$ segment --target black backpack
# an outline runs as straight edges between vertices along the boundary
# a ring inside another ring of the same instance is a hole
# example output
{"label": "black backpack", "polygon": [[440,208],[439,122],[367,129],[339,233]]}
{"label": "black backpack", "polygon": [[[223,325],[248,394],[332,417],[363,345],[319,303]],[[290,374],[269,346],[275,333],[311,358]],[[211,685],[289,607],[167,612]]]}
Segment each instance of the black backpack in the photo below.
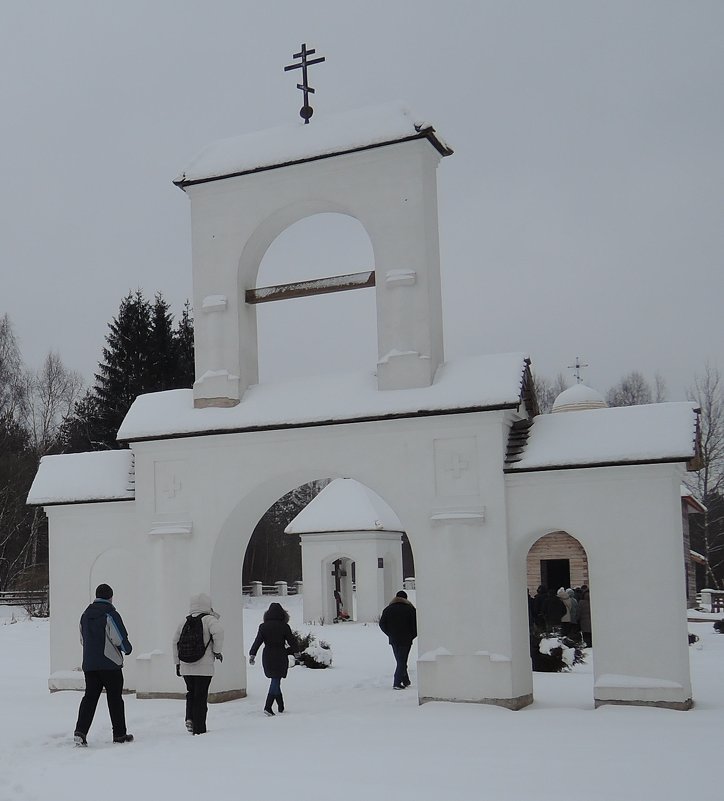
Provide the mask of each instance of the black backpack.
{"label": "black backpack", "polygon": [[186,663],[193,663],[198,661],[203,657],[210,642],[204,644],[203,621],[204,614],[197,615],[188,615],[184,624],[177,644],[179,660]]}

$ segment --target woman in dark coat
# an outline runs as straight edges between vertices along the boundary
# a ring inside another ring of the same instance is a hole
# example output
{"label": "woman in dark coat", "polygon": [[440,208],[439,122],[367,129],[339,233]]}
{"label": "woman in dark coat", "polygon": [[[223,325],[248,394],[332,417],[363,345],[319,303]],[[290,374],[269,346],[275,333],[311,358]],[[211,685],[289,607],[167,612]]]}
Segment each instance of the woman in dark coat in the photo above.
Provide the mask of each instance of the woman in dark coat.
{"label": "woman in dark coat", "polygon": [[270,685],[264,709],[266,715],[273,716],[272,703],[276,700],[279,713],[284,712],[284,702],[281,690],[281,680],[287,676],[288,668],[288,655],[294,653],[297,649],[297,642],[288,623],[289,615],[278,602],[272,602],[264,615],[263,621],[259,628],[256,638],[250,649],[250,664],[254,665],[256,654],[263,643],[262,662],[265,676],[270,679]]}

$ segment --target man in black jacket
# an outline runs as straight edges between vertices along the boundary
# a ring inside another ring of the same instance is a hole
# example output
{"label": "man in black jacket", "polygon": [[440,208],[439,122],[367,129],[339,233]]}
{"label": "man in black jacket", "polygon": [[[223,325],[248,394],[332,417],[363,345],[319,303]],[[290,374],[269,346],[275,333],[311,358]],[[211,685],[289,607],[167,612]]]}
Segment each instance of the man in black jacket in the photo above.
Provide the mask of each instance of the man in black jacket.
{"label": "man in black jacket", "polygon": [[127,733],[122,695],[123,685],[123,654],[131,654],[132,648],[122,619],[112,603],[113,591],[109,585],[101,584],[97,587],[95,600],[87,608],[80,618],[80,630],[83,653],[82,668],[84,672],[86,685],[85,693],[81,701],[74,736],[75,743],[79,746],[87,746],[86,736],[91,725],[102,690],[106,690],[107,702],[113,730],[113,743],[132,742],[133,736]]}
{"label": "man in black jacket", "polygon": [[412,643],[417,636],[416,615],[415,607],[409,600],[405,591],[401,589],[383,611],[379,621],[380,628],[387,635],[395,657],[396,665],[393,681],[393,689],[403,689],[411,685],[407,668],[407,662]]}

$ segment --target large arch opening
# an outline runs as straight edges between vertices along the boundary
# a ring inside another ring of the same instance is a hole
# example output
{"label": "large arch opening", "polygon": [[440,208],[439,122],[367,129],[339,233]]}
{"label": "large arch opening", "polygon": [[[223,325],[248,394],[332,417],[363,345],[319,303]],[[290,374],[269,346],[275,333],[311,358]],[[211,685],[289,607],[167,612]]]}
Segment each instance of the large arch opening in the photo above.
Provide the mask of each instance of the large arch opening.
{"label": "large arch opening", "polygon": [[587,553],[581,542],[565,530],[553,530],[538,538],[529,548],[526,559],[526,573],[534,698],[536,686],[541,691],[545,685],[547,695],[552,683],[558,683],[554,690],[566,694],[566,705],[573,703],[587,709],[593,705],[593,689],[591,685],[593,669],[592,632],[590,606],[589,565]]}
{"label": "large arch opening", "polygon": [[[247,677],[252,678],[251,691],[260,680],[260,676],[248,676],[245,656],[248,652],[258,626],[271,602],[278,601],[290,614],[290,625],[302,633],[313,633],[323,639],[334,621],[334,613],[309,616],[304,613],[304,593],[317,592],[319,604],[326,610],[335,609],[335,572],[348,583],[340,583],[340,598],[343,608],[349,607],[360,622],[376,621],[383,608],[403,585],[403,564],[413,573],[412,548],[406,542],[407,558],[397,558],[395,577],[382,579],[382,593],[372,615],[363,616],[365,602],[369,606],[370,590],[387,571],[380,570],[376,555],[373,562],[355,550],[356,542],[352,542],[349,549],[329,554],[329,558],[317,559],[319,575],[309,582],[307,573],[289,572],[290,559],[282,560],[277,567],[274,559],[269,559],[265,582],[252,578],[255,561],[250,556],[253,539],[262,535],[261,521],[282,501],[288,503],[290,498],[315,497],[330,479],[311,478],[297,471],[292,479],[288,476],[270,478],[241,500],[223,525],[216,542],[211,561],[211,592],[215,607],[222,613],[225,632],[225,650],[231,655],[219,669],[224,685],[242,689],[218,692],[211,700],[220,701],[246,695]],[[286,534],[298,553],[301,549],[298,536]],[[388,558],[394,550],[388,549],[382,558],[389,568],[395,561]],[[388,660],[380,660],[380,673],[389,672]],[[385,639],[373,629],[365,629],[370,632],[387,648]],[[404,586],[411,589],[411,602],[416,598],[414,580]],[[397,533],[397,551],[402,552],[402,533]],[[414,664],[416,653],[415,647],[409,661]],[[286,578],[271,580],[284,571]],[[287,519],[293,510],[288,508],[286,512]]]}
{"label": "large arch opening", "polygon": [[[363,369],[374,370],[377,359],[377,327],[375,293],[373,288],[294,298],[256,305],[259,363],[259,380],[263,383],[346,370]],[[318,213],[293,223],[274,239],[261,260],[256,281],[257,288],[373,270],[375,265],[372,244],[366,231],[358,220],[343,213]]]}

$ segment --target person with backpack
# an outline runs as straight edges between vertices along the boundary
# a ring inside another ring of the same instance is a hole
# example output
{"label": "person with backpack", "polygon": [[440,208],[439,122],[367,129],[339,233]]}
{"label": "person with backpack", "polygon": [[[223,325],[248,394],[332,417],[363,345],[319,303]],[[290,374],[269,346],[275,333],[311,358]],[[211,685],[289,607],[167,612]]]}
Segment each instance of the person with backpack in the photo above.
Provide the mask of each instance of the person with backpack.
{"label": "person with backpack", "polygon": [[187,731],[194,735],[204,734],[207,730],[206,724],[209,686],[213,676],[215,660],[223,661],[222,653],[224,632],[218,620],[219,614],[213,610],[210,597],[204,593],[190,597],[190,613],[178,627],[174,636],[172,646],[177,676],[183,677],[187,689],[186,698],[185,721]]}
{"label": "person with backpack", "polygon": [[274,716],[273,703],[277,703],[278,712],[283,713],[285,708],[281,687],[281,680],[287,676],[289,656],[298,650],[298,644],[289,624],[289,614],[278,602],[272,602],[265,614],[249,653],[249,664],[254,665],[257,652],[263,643],[262,663],[265,675],[271,681],[263,712],[268,716]]}
{"label": "person with backpack", "polygon": [[95,599],[82,614],[80,621],[80,633],[83,650],[82,668],[85,676],[85,692],[81,701],[74,733],[75,746],[87,747],[87,734],[92,723],[100,695],[105,688],[109,713],[112,725],[114,743],[125,743],[133,741],[133,735],[127,733],[124,704],[122,697],[123,683],[123,655],[131,653],[132,649],[123,620],[113,605],[113,590],[108,584],[102,583],[96,588]]}

